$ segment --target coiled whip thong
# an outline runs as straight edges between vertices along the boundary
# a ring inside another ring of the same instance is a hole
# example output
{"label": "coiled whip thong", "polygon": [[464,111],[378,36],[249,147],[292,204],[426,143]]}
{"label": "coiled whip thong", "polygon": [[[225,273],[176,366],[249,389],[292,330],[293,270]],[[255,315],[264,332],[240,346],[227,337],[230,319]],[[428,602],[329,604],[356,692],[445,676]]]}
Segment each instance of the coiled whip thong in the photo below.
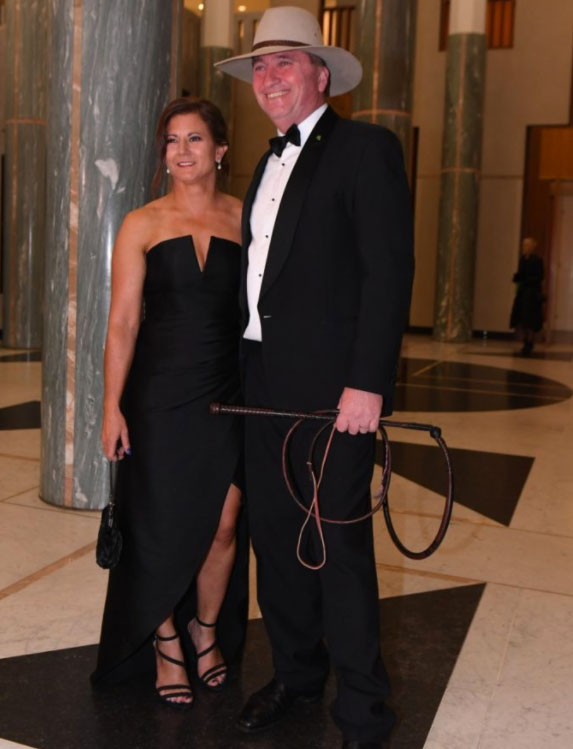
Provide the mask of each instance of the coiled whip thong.
{"label": "coiled whip thong", "polygon": [[[295,420],[284,440],[282,450],[282,466],[285,483],[292,498],[305,514],[306,518],[300,532],[297,547],[297,556],[302,565],[312,570],[317,570],[323,567],[326,562],[326,549],[322,524],[349,525],[368,519],[382,507],[383,513],[390,537],[395,545],[404,556],[413,559],[424,559],[434,553],[444,539],[451,517],[453,505],[454,481],[450,455],[439,427],[427,424],[379,419],[379,430],[383,445],[383,470],[380,488],[376,494],[377,502],[370,512],[355,518],[344,520],[325,518],[320,515],[318,495],[326,461],[335,430],[337,411],[332,410],[311,412],[303,412],[259,407],[211,403],[209,411],[213,414],[228,414],[244,416],[262,416],[285,417]],[[441,449],[447,466],[448,485],[443,512],[439,528],[434,538],[426,548],[420,551],[413,551],[407,548],[398,537],[392,521],[388,501],[388,493],[391,475],[391,451],[385,427],[395,427],[404,429],[428,432]],[[317,420],[325,422],[317,430],[313,437],[307,461],[307,465],[314,489],[313,498],[310,506],[306,506],[296,494],[288,469],[288,451],[291,440],[296,429],[306,420]],[[303,559],[301,553],[301,544],[304,531],[311,518],[315,521],[322,548],[322,560],[313,565]],[[329,426],[331,430],[317,477],[314,468],[314,452],[319,437]]]}

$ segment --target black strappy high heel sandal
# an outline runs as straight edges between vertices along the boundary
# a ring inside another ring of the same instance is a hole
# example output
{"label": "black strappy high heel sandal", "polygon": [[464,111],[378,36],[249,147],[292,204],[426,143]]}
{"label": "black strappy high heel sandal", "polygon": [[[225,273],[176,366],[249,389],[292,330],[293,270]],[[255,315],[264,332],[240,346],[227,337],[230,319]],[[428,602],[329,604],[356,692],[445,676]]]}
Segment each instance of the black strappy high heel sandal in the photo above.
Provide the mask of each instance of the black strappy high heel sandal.
{"label": "black strappy high heel sandal", "polygon": [[[194,697],[191,688],[189,684],[170,684],[154,688],[158,697],[163,703],[179,709],[190,709],[194,703]],[[179,666],[185,668],[186,662],[170,657],[159,648],[159,642],[176,640],[179,636],[177,633],[171,636],[163,637],[155,632],[154,639],[155,651],[162,659]],[[174,701],[175,697],[185,697],[190,698],[189,701]]]}
{"label": "black strappy high heel sandal", "polygon": [[[198,666],[199,659],[213,650],[217,645],[216,638],[212,644],[200,652],[196,652],[195,657],[197,664],[197,676],[202,687],[212,692],[219,692],[227,686],[227,673],[228,669],[225,663],[218,664],[206,670],[203,674],[199,675]],[[194,616],[194,620],[201,626],[207,628],[214,628],[217,623],[206,623],[200,620],[198,616]],[[220,676],[225,676],[221,682],[214,684],[209,683],[212,679]]]}

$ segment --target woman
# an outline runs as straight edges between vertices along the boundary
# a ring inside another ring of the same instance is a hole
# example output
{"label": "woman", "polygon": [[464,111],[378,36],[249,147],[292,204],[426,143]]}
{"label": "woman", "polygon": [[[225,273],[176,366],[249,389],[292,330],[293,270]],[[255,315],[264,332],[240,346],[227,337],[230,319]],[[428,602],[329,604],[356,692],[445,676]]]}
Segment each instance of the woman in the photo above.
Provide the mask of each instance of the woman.
{"label": "woman", "polygon": [[536,253],[537,243],[533,237],[525,237],[522,243],[522,253],[519,263],[518,271],[513,275],[513,281],[518,284],[517,291],[512,307],[510,319],[510,327],[518,329],[522,333],[523,345],[521,352],[524,356],[530,355],[533,349],[535,340],[535,334],[542,329],[543,321],[543,301],[542,284],[544,277],[544,266],[542,258]]}
{"label": "woman", "polygon": [[[232,402],[238,399],[238,285],[240,261],[240,201],[217,190],[216,179],[228,148],[225,123],[218,109],[208,101],[183,98],[172,101],[161,114],[156,133],[158,165],[152,185],[158,189],[165,171],[171,175],[170,192],[127,215],[118,233],[112,260],[112,294],[104,363],[104,408],[102,442],[106,458],[120,461],[117,480],[119,519],[124,541],[120,564],[111,570],[94,682],[116,681],[144,670],[156,662],[156,694],[167,703],[188,708],[194,702],[183,655],[192,651],[200,683],[213,691],[223,688],[228,672],[224,656],[235,657],[241,648],[246,620],[246,552],[235,566],[236,528],[240,512],[240,491],[236,483],[240,451],[240,427],[233,418],[209,415],[210,401]],[[221,611],[218,633],[222,649],[217,644],[214,627]]]}

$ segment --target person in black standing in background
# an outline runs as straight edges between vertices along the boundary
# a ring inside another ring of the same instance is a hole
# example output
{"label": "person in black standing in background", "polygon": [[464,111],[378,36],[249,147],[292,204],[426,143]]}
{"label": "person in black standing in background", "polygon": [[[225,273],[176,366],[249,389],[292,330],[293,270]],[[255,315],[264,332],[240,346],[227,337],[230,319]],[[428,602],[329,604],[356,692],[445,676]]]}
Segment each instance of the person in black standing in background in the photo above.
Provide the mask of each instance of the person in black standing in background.
{"label": "person in black standing in background", "polygon": [[[375,433],[381,413],[390,414],[398,359],[409,307],[413,270],[411,203],[399,141],[390,131],[373,125],[340,119],[326,103],[327,91],[334,95],[353,89],[362,77],[361,64],[344,49],[324,46],[317,19],[303,9],[284,6],[266,10],[257,29],[252,52],[217,63],[223,71],[252,83],[255,98],[280,132],[257,167],[245,201],[243,216],[243,267],[240,298],[244,317],[242,358],[246,404],[308,410],[339,408],[335,433],[321,489],[322,512],[326,517],[349,518],[368,512],[375,450]],[[246,418],[246,494],[251,535],[257,559],[259,601],[271,643],[275,673],[272,681],[249,699],[238,720],[239,729],[251,733],[273,724],[298,702],[319,698],[329,669],[325,640],[337,677],[338,693],[331,712],[347,747],[369,749],[381,746],[395,720],[386,702],[390,687],[379,649],[378,594],[371,522],[324,527],[327,561],[318,572],[304,567],[297,558],[297,540],[304,517],[287,492],[281,470],[281,445],[290,424],[278,419]],[[317,559],[317,537],[310,531],[302,542],[307,555]],[[293,447],[293,471],[305,461],[306,449]]]}
{"label": "person in black standing in background", "polygon": [[535,334],[541,330],[543,322],[543,303],[542,282],[544,278],[544,266],[542,258],[536,253],[537,243],[534,238],[526,237],[522,244],[522,251],[517,272],[513,275],[513,282],[518,284],[516,296],[512,308],[509,326],[520,331],[523,339],[523,346],[520,352],[525,356],[529,356],[533,350],[535,338]]}

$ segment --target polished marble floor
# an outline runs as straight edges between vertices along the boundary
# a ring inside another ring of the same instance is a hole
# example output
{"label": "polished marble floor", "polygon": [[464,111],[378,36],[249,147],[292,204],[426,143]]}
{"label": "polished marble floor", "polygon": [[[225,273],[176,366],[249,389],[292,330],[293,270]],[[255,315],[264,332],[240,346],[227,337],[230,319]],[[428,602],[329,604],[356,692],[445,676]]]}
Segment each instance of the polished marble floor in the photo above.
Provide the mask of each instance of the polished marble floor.
{"label": "polished marble floor", "polygon": [[[532,358],[519,357],[517,343],[491,340],[462,345],[441,345],[424,336],[406,338],[397,402],[396,418],[439,424],[451,449],[457,489],[452,523],[444,543],[434,555],[422,561],[407,560],[392,546],[380,515],[375,523],[383,650],[394,687],[392,703],[400,719],[389,746],[393,749],[567,749],[573,745],[573,349],[567,346],[539,347]],[[126,685],[102,696],[94,696],[87,681],[98,636],[106,576],[92,560],[99,513],[57,509],[38,500],[40,357],[0,348],[0,747],[27,746],[48,749],[178,747],[258,747],[262,749],[329,749],[339,744],[326,710],[332,681],[324,702],[300,712],[287,723],[252,739],[235,734],[232,719],[246,693],[265,681],[271,667],[265,636],[253,594],[247,651],[241,676],[216,701],[199,696],[197,707],[187,716],[155,706],[148,684]],[[425,434],[390,428],[394,470],[390,499],[396,530],[409,546],[421,549],[434,535],[443,506],[444,472],[437,449]]]}

